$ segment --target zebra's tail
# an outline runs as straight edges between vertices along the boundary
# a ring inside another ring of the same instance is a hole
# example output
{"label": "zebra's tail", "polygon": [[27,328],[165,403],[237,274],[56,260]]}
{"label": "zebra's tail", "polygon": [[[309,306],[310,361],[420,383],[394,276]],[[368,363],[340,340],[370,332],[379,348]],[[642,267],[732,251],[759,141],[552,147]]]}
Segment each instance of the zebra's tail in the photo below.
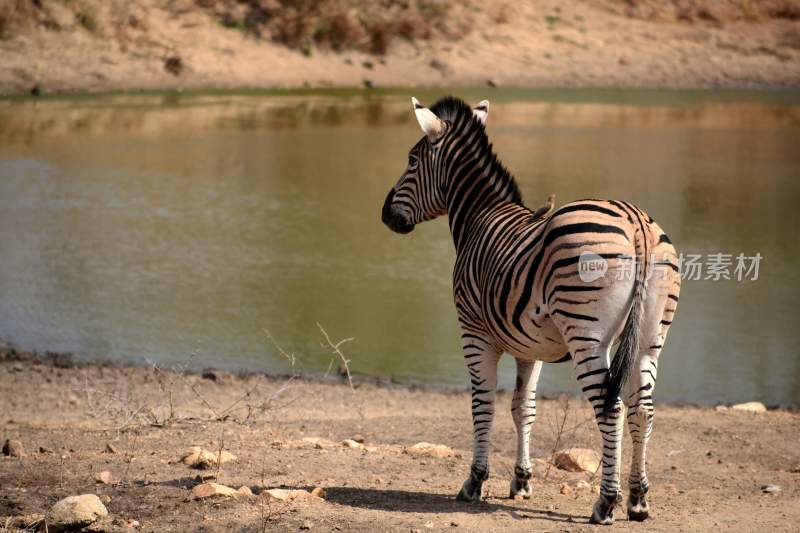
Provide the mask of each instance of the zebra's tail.
{"label": "zebra's tail", "polygon": [[612,411],[634,365],[639,349],[639,336],[645,296],[645,284],[647,264],[645,259],[637,263],[634,293],[631,308],[621,334],[618,348],[610,365],[606,386],[606,391],[603,408],[603,416],[607,417]]}

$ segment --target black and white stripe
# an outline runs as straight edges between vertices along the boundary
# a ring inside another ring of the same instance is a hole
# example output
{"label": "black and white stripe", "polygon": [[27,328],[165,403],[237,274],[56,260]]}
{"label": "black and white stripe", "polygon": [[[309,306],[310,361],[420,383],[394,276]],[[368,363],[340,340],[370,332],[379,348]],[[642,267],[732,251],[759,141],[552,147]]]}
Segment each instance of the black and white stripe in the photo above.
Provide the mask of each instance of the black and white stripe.
{"label": "black and white stripe", "polygon": [[[511,410],[518,434],[517,459],[510,493],[530,497],[529,434],[536,415],[535,392],[542,363],[571,360],[584,396],[593,406],[603,441],[601,494],[592,512],[593,523],[612,523],[612,510],[621,496],[619,477],[625,406],[633,445],[628,512],[632,520],[647,518],[645,450],[652,429],[654,388],[658,358],[677,305],[680,283],[675,248],[651,217],[628,202],[590,199],[567,204],[544,218],[524,206],[516,182],[495,155],[484,128],[489,106],[486,100],[473,110],[461,100],[446,97],[427,109],[414,99],[414,111],[425,135],[410,151],[407,169],[387,196],[381,218],[394,232],[409,233],[416,224],[446,214],[457,253],[454,271],[454,299],[462,331],[462,347],[471,385],[474,440],[474,456],[470,475],[458,496],[465,500],[478,500],[489,471],[490,432],[494,414],[498,359],[505,352],[517,359],[517,379]],[[584,283],[578,272],[582,254],[589,252],[605,260],[609,271],[596,279]],[[612,359],[611,347],[620,344]]]}

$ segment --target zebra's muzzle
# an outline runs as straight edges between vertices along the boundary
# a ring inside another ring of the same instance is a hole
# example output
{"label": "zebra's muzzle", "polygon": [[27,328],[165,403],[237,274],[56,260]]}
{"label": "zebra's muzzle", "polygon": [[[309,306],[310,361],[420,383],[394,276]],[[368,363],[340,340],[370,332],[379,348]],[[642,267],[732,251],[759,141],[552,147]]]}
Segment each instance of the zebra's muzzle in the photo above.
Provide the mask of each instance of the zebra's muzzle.
{"label": "zebra's muzzle", "polygon": [[414,228],[414,224],[410,222],[405,214],[398,206],[393,204],[394,190],[392,189],[387,196],[382,211],[382,221],[388,228],[397,233],[404,234],[410,233]]}

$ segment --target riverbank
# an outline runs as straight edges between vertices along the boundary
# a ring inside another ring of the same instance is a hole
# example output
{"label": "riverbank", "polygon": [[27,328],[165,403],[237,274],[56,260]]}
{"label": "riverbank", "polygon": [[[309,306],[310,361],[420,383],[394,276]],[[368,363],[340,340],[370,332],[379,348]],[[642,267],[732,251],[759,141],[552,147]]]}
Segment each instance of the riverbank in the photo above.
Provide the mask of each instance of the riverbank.
{"label": "riverbank", "polygon": [[[471,441],[468,395],[464,392],[367,383],[311,379],[207,371],[195,373],[149,366],[118,366],[94,362],[78,363],[65,356],[29,357],[6,351],[0,361],[0,416],[3,438],[20,442],[23,456],[0,459],[0,529],[41,516],[59,499],[74,494],[98,494],[110,514],[94,528],[105,531],[135,527],[145,531],[290,531],[294,530],[391,531],[594,531],[586,522],[598,481],[590,474],[563,471],[547,464],[556,448],[577,446],[598,449],[599,439],[587,406],[576,398],[541,399],[531,446],[535,466],[534,497],[526,502],[506,498],[515,454],[514,428],[508,412],[509,394],[501,393],[493,441],[492,470],[486,502],[474,506],[457,503],[453,497],[469,468]],[[659,404],[649,455],[652,519],[647,528],[652,531],[791,531],[800,519],[800,454],[796,444],[800,415],[785,411],[757,413]],[[230,487],[248,487],[256,495],[271,488],[324,489],[324,498],[304,497],[289,502],[263,496],[198,497],[192,491],[205,477]],[[208,470],[192,469],[180,460],[190,446],[232,453],[238,459]],[[422,441],[448,446],[442,457],[409,454],[408,447]],[[619,512],[615,531],[639,530]],[[626,438],[624,474],[631,449]],[[776,492],[764,493],[766,484],[780,487]],[[344,438],[363,442],[343,445]]]}
{"label": "riverbank", "polygon": [[214,2],[137,0],[129,3],[86,0],[74,2],[12,0],[0,12],[0,94],[64,92],[255,88],[420,86],[611,87],[797,87],[800,83],[800,0],[651,2],[540,0],[516,4],[502,0],[490,0],[466,9],[455,1],[398,3],[382,11],[367,3],[321,3],[316,10],[294,12],[277,2]]}

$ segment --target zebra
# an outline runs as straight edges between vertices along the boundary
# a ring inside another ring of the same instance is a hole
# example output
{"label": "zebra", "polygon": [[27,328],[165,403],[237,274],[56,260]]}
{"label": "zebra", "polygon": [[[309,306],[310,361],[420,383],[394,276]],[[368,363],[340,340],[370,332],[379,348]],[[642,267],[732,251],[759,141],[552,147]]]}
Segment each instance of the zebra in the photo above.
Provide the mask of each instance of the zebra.
{"label": "zebra", "polygon": [[[412,97],[413,110],[424,135],[409,151],[407,168],[389,192],[382,209],[382,222],[396,233],[409,234],[418,223],[447,215],[456,253],[453,275],[453,295],[460,325],[463,354],[470,381],[474,447],[471,469],[456,499],[471,502],[480,501],[483,484],[489,476],[490,433],[495,411],[498,359],[506,352],[516,359],[516,383],[510,408],[517,433],[517,452],[509,496],[529,499],[532,495],[529,445],[531,428],[536,417],[536,387],[544,363],[571,361],[583,397],[591,404],[602,439],[602,477],[599,496],[591,511],[590,523],[612,524],[614,507],[623,501],[620,482],[621,449],[625,418],[632,438],[633,452],[629,479],[628,518],[639,522],[649,517],[645,456],[654,418],[653,394],[659,356],[678,304],[680,284],[679,263],[674,245],[654,220],[641,209],[625,201],[588,199],[566,204],[545,217],[526,208],[514,178],[498,159],[484,129],[490,105],[486,99],[473,108],[459,98],[444,97],[428,108]],[[593,261],[598,270],[582,272]],[[618,342],[613,358],[610,349]]]}

